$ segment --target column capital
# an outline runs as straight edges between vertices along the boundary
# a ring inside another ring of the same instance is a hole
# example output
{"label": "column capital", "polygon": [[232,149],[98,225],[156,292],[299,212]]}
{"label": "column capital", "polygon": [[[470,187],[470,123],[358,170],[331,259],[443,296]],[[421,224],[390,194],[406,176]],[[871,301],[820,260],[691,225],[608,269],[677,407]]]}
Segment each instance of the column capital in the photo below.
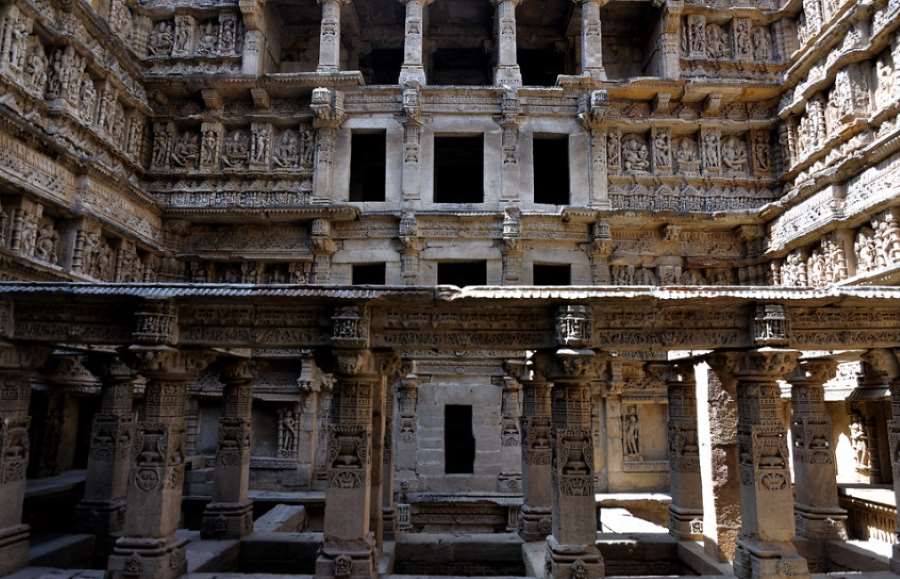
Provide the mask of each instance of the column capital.
{"label": "column capital", "polygon": [[648,362],[645,366],[645,370],[667,385],[692,384],[695,382],[695,378],[693,368],[693,362],[688,360],[675,360],[677,361],[659,362]]}
{"label": "column capital", "polygon": [[535,372],[552,382],[589,382],[601,377],[608,367],[608,357],[604,354],[600,354],[590,349],[576,349],[561,348],[554,350],[542,351],[535,354],[533,360]]}
{"label": "column capital", "polygon": [[861,357],[868,379],[879,379],[885,382],[897,382],[900,378],[900,350],[882,349],[870,349]]}
{"label": "column capital", "polygon": [[108,385],[124,383],[133,381],[137,378],[138,372],[124,361],[120,355],[110,352],[90,352],[84,361],[84,366],[103,383]]}
{"label": "column capital", "polygon": [[195,377],[213,361],[216,355],[212,352],[199,350],[181,350],[164,346],[153,347],[137,346],[131,346],[123,354],[132,366],[149,379],[174,380],[189,380]]}
{"label": "column capital", "polygon": [[232,358],[224,361],[219,374],[220,381],[226,384],[240,384],[250,382],[255,379],[258,370],[256,361],[248,358]]}
{"label": "column capital", "polygon": [[735,379],[751,381],[772,381],[784,378],[795,366],[800,355],[799,351],[780,349],[763,348],[747,351],[715,352],[706,359],[710,365],[717,374],[725,374]]}
{"label": "column capital", "polygon": [[836,360],[829,358],[813,358],[809,359],[801,360],[790,374],[783,378],[792,385],[798,385],[821,386],[835,375],[838,364]]}

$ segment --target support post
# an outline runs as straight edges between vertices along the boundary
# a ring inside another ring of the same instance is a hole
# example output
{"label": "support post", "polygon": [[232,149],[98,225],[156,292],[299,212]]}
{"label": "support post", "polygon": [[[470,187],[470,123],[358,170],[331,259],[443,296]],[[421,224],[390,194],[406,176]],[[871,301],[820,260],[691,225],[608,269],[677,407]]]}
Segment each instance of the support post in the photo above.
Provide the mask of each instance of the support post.
{"label": "support post", "polygon": [[795,478],[795,517],[798,537],[803,537],[806,548],[802,549],[812,572],[828,572],[827,542],[831,540],[847,540],[846,528],[847,512],[839,506],[836,478],[837,474],[832,436],[832,423],[824,402],[824,383],[836,374],[837,363],[830,359],[809,359],[801,362],[787,380],[791,385],[793,463]]}
{"label": "support post", "polygon": [[248,497],[250,472],[252,395],[253,369],[251,360],[233,360],[225,363],[220,374],[220,379],[224,386],[223,393],[224,411],[219,421],[218,442],[214,478],[214,492],[212,500],[206,507],[202,523],[202,537],[207,538],[239,538],[253,531],[252,502]]}
{"label": "support post", "polygon": [[180,518],[185,466],[185,405],[189,386],[212,359],[212,355],[204,352],[181,351],[167,346],[133,346],[128,352],[132,363],[146,378],[143,420],[137,428],[127,499],[127,507],[124,534],[117,541],[108,563],[108,576],[112,579],[173,579],[187,573],[185,549],[186,541],[175,536]]}
{"label": "support post", "polygon": [[137,373],[116,355],[92,354],[86,361],[87,368],[101,381],[101,406],[93,421],[84,496],[77,508],[77,517],[80,530],[97,536],[98,545],[95,552],[105,558],[113,548],[114,536],[122,531],[125,521],[131,452],[134,435],[133,391]]}
{"label": "support post", "polygon": [[369,319],[365,309],[357,306],[346,306],[337,309],[333,318],[333,353],[336,379],[329,428],[328,484],[324,518],[324,543],[316,562],[316,577],[374,578],[376,574],[376,550],[371,530],[372,418],[373,391],[380,379],[375,357],[368,348]]}
{"label": "support post", "polygon": [[334,73],[340,71],[341,41],[341,8],[350,0],[317,0],[322,8],[322,15],[320,27],[319,60],[317,72],[324,73]]}
{"label": "support post", "polygon": [[606,4],[609,0],[572,0],[581,7],[581,74],[596,81],[606,80],[606,74],[603,66],[602,51],[602,31],[600,15],[600,8]]}
{"label": "support post", "polygon": [[29,451],[28,429],[30,424],[29,409],[33,371],[43,364],[48,352],[42,349],[15,346],[4,342],[0,348],[0,575],[9,574],[25,566],[28,556],[30,530],[28,525],[22,523],[23,506]]}
{"label": "support post", "polygon": [[551,393],[552,385],[541,373],[534,371],[530,380],[523,380],[524,404],[522,420],[522,442],[521,446],[523,487],[524,498],[521,514],[520,536],[526,541],[544,540],[552,531],[551,450],[550,440],[551,420]]}
{"label": "support post", "polygon": [[670,469],[670,492],[672,499],[669,509],[669,533],[680,541],[699,541],[703,535],[703,511],[698,436],[696,385],[693,366],[688,362],[667,364],[649,365],[648,369],[666,383],[668,400],[668,450]]}
{"label": "support post", "polygon": [[522,76],[517,60],[517,35],[516,8],[524,0],[491,0],[496,5],[495,30],[497,41],[497,64],[494,71],[494,85],[516,88],[522,85]]}
{"label": "support post", "polygon": [[423,45],[424,15],[425,7],[434,0],[399,0],[405,4],[405,26],[404,49],[404,59],[401,69],[399,83],[402,87],[408,83],[426,85],[426,77],[423,60]]}
{"label": "support post", "polygon": [[729,369],[737,381],[738,415],[737,430],[741,487],[741,535],[738,540],[734,563],[735,575],[741,579],[779,579],[785,576],[808,577],[809,573],[806,560],[798,554],[795,546],[794,501],[790,476],[786,429],[779,385],[775,381],[785,378],[795,367],[799,353],[794,351],[764,348],[750,351],[726,353]]}

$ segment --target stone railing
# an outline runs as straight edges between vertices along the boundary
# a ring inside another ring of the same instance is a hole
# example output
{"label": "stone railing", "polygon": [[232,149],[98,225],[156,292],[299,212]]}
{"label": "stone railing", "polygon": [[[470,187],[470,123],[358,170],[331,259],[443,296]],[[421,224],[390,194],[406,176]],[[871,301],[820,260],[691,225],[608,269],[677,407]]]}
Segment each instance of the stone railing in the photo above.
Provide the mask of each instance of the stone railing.
{"label": "stone railing", "polygon": [[893,544],[897,543],[897,538],[895,533],[896,521],[896,508],[886,504],[872,501],[857,497],[840,496],[840,506],[848,512],[848,534],[850,539],[863,540],[873,540]]}

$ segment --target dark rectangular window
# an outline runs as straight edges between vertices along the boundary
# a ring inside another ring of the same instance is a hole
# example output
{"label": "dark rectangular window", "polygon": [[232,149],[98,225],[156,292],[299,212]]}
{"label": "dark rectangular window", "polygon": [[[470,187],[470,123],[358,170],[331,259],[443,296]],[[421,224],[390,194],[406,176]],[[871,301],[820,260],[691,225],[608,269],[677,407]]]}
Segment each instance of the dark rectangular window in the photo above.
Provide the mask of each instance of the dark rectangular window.
{"label": "dark rectangular window", "polygon": [[562,286],[571,285],[571,266],[567,264],[533,264],[533,284],[540,286]]}
{"label": "dark rectangular window", "polygon": [[534,203],[561,205],[568,205],[570,191],[568,139],[566,135],[542,136],[535,135],[533,142]]}
{"label": "dark rectangular window", "polygon": [[350,201],[361,202],[385,202],[386,148],[386,131],[377,132],[353,133],[351,137],[350,188]]}
{"label": "dark rectangular window", "polygon": [[482,203],[484,199],[483,186],[484,139],[482,134],[474,136],[450,136],[434,137],[434,203]]}
{"label": "dark rectangular window", "polygon": [[475,448],[475,440],[472,427],[472,405],[446,405],[444,414],[445,422],[444,434],[445,438],[445,474],[472,474],[474,470]]}
{"label": "dark rectangular window", "polygon": [[518,49],[518,61],[524,86],[555,86],[557,82],[557,76],[565,73],[565,57],[564,53],[551,49]]}
{"label": "dark rectangular window", "polygon": [[472,261],[450,262],[438,263],[437,278],[438,285],[454,285],[461,287],[476,285],[487,285],[486,261]]}
{"label": "dark rectangular window", "polygon": [[352,265],[352,285],[385,285],[386,281],[386,263],[372,263],[370,264],[356,264]]}

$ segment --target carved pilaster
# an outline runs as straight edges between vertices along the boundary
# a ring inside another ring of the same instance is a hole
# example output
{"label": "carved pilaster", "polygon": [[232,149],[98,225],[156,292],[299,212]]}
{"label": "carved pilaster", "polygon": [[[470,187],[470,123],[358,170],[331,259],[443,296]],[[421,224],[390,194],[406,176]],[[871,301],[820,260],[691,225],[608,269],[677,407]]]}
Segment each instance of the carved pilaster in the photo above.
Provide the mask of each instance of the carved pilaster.
{"label": "carved pilaster", "polygon": [[255,376],[253,362],[249,360],[232,360],[226,362],[220,371],[220,381],[224,384],[223,395],[224,410],[219,422],[218,442],[215,471],[215,485],[212,500],[207,506],[203,518],[202,536],[209,538],[238,538],[252,532],[252,502],[248,498],[250,467],[251,435],[252,385]]}
{"label": "carved pilaster", "polygon": [[600,8],[609,0],[572,0],[581,7],[581,74],[597,81],[607,80],[602,58],[602,34],[600,14]]}
{"label": "carved pilaster", "polygon": [[[413,201],[420,198],[421,183],[420,177],[421,141],[422,136],[423,122],[421,106],[421,87],[418,82],[410,80],[404,86],[402,92],[403,112],[400,116],[400,120],[403,125],[403,154],[402,187],[404,201]],[[419,0],[408,0],[407,7],[417,4]]]}
{"label": "carved pilaster", "polygon": [[579,119],[582,125],[589,134],[589,157],[590,161],[589,182],[589,203],[591,207],[603,208],[609,206],[608,189],[608,175],[611,163],[618,166],[613,169],[618,171],[619,157],[619,136],[617,132],[612,138],[614,142],[610,143],[610,137],[607,133],[605,121],[609,105],[608,91],[604,90],[596,90],[583,97],[579,107]]}
{"label": "carved pilaster", "polygon": [[415,84],[426,85],[426,77],[423,62],[422,51],[424,22],[423,13],[426,6],[434,0],[399,0],[405,4],[405,22],[404,57],[399,80],[399,85]]}
{"label": "carved pilaster", "polygon": [[521,232],[521,213],[517,208],[509,207],[504,212],[502,228],[501,250],[503,283],[509,285],[517,285],[522,283],[522,262],[523,252],[519,243]]}
{"label": "carved pilaster", "polygon": [[189,385],[214,357],[211,353],[196,351],[183,351],[163,346],[134,346],[125,353],[128,362],[146,377],[143,421],[137,426],[127,499],[127,508],[124,534],[116,543],[107,565],[111,578],[173,579],[186,572],[185,540],[176,538],[175,534],[180,518],[186,454],[185,445],[185,407]]}
{"label": "carved pilaster", "polygon": [[513,89],[507,89],[504,93],[501,110],[502,114],[499,120],[502,132],[502,150],[501,199],[515,203],[519,198],[520,180],[520,166],[519,162],[520,150],[520,139],[521,105],[517,92]]}
{"label": "carved pilaster", "polygon": [[551,429],[551,392],[552,384],[538,372],[533,372],[530,379],[522,381],[524,399],[522,421],[522,442],[521,447],[523,488],[524,500],[521,512],[519,533],[525,541],[543,540],[552,530],[551,447],[550,433]]}
{"label": "carved pilaster", "polygon": [[421,249],[421,244],[418,235],[417,220],[414,212],[408,211],[402,213],[399,225],[398,237],[402,246],[401,251],[401,276],[405,285],[417,285],[419,274],[419,253]]}
{"label": "carved pilaster", "polygon": [[351,0],[317,0],[322,8],[322,15],[320,27],[319,57],[318,72],[336,72],[340,70],[341,42],[341,6],[348,4]]}
{"label": "carved pilaster", "polygon": [[[311,107],[315,116],[313,125],[316,130],[315,173],[314,193],[316,198],[324,201],[333,199],[334,191],[334,161],[335,145],[337,130],[343,122],[345,117],[344,106],[344,96],[342,92],[332,89],[319,87],[313,90]],[[330,5],[336,4],[339,0],[321,0]]]}

